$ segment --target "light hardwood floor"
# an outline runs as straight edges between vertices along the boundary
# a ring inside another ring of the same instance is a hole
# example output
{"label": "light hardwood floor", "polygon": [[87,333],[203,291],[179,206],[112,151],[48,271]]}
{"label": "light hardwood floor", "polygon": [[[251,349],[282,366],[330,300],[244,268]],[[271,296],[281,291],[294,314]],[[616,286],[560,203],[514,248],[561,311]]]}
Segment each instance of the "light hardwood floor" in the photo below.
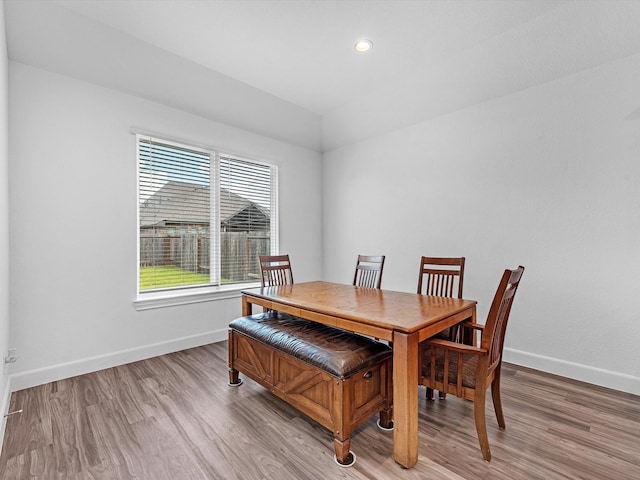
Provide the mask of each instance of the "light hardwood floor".
{"label": "light hardwood floor", "polygon": [[640,479],[640,397],[609,390],[507,364],[503,366],[502,389],[507,428],[499,431],[490,401],[486,415],[493,458],[489,464],[482,459],[476,437],[471,403],[449,395],[445,400],[426,401],[420,388],[419,459],[415,467],[406,471],[392,460],[392,433],[377,429],[374,418],[352,434],[352,449],[358,458],[355,466],[344,469],[333,463],[333,435],[250,380],[236,388],[227,386],[227,345],[224,341],[15,392],[11,398],[11,410],[24,409],[23,413],[8,418],[0,464],[0,479],[196,479],[289,480],[320,479],[542,479]]}

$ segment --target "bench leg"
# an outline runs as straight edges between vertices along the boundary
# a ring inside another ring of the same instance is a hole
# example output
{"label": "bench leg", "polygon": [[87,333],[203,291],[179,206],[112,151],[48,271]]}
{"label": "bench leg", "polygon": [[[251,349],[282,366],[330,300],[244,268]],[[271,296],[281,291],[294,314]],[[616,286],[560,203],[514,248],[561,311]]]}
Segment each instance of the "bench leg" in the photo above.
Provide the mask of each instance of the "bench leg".
{"label": "bench leg", "polygon": [[240,386],[243,382],[243,380],[239,378],[239,371],[231,368],[229,370],[229,386]]}
{"label": "bench leg", "polygon": [[392,408],[388,408],[379,412],[379,419],[377,423],[379,428],[386,431],[393,430],[393,419]]}
{"label": "bench leg", "polygon": [[239,386],[244,382],[239,377],[239,371],[232,367],[234,358],[234,344],[235,346],[234,337],[234,331],[230,329],[228,333],[228,356],[229,378],[229,386]]}
{"label": "bench leg", "polygon": [[354,453],[350,451],[350,439],[349,437],[342,441],[337,438],[334,438],[335,459],[337,464],[343,467],[349,467],[353,465],[356,461],[356,457]]}

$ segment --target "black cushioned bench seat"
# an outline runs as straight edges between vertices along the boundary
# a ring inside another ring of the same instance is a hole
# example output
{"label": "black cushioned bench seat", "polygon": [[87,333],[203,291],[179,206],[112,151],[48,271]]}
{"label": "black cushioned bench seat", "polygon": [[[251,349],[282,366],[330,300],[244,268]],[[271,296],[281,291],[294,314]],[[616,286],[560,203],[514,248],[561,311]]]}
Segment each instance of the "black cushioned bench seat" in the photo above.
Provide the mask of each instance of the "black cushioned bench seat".
{"label": "black cushioned bench seat", "polygon": [[230,323],[229,327],[281,351],[315,366],[336,377],[343,379],[362,369],[379,363],[393,355],[389,346],[357,334],[278,312],[269,312],[236,319]]}
{"label": "black cushioned bench seat", "polygon": [[375,413],[380,413],[379,425],[386,430],[392,428],[392,351],[389,346],[357,334],[278,312],[272,311],[265,313],[241,317],[229,323],[229,385],[241,385],[240,372],[267,388],[273,393],[333,432],[336,460],[340,465],[349,466],[355,462],[355,455],[350,450],[350,435],[353,429],[370,419]]}

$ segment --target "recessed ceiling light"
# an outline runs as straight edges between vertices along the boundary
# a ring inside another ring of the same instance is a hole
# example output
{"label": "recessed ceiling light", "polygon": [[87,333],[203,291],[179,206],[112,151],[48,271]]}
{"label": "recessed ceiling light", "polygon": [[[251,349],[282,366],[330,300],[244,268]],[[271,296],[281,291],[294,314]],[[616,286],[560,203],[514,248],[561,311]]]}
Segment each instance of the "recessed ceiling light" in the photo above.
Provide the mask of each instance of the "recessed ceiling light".
{"label": "recessed ceiling light", "polygon": [[373,44],[372,40],[363,39],[361,40],[360,40],[355,43],[354,48],[357,52],[362,53],[366,52],[372,48]]}

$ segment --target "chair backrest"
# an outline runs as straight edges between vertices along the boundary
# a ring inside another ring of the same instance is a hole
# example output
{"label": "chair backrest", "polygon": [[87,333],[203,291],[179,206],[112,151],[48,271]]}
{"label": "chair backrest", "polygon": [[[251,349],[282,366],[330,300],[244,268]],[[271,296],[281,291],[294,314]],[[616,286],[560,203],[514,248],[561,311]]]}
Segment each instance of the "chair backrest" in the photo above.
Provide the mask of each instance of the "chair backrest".
{"label": "chair backrest", "polygon": [[385,258],[385,256],[373,256],[359,255],[358,257],[353,280],[353,285],[356,286],[371,288],[380,288]]}
{"label": "chair backrest", "polygon": [[259,256],[260,269],[261,273],[261,284],[263,287],[268,286],[294,284],[289,254],[284,255],[268,256]]}
{"label": "chair backrest", "polygon": [[421,294],[438,296],[462,298],[464,274],[465,257],[454,257],[450,258],[442,257],[428,257],[422,256],[421,261],[418,282],[417,293]]}
{"label": "chair backrest", "polygon": [[491,370],[500,360],[502,352],[508,320],[513,302],[519,283],[524,271],[524,267],[520,266],[514,270],[505,270],[492,302],[485,324],[481,342],[481,348],[488,350],[488,369]]}

